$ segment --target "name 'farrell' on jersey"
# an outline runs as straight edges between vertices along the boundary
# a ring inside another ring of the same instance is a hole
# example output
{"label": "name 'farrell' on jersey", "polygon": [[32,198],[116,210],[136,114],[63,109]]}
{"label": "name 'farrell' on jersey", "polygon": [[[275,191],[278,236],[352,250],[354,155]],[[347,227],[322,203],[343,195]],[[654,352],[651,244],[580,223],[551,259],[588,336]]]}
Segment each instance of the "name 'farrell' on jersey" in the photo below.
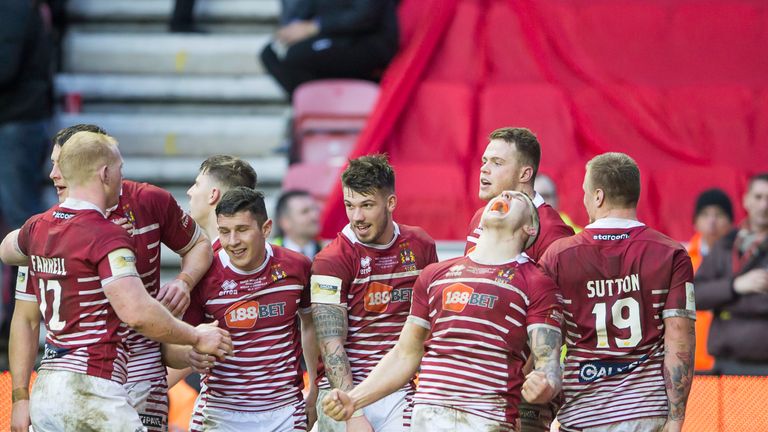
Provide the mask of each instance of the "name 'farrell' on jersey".
{"label": "name 'farrell' on jersey", "polygon": [[563,292],[566,327],[565,339],[567,347],[563,385],[566,402],[558,414],[562,430],[567,431],[635,419],[667,416],[668,409],[663,370],[664,348],[664,319],[670,317],[695,318],[693,275],[690,257],[679,243],[636,221],[620,219],[600,219],[575,236],[552,243],[540,262]]}
{"label": "name 'farrell' on jersey", "polygon": [[[363,381],[385,354],[393,348],[399,337],[411,307],[413,284],[424,267],[437,261],[435,242],[421,228],[395,224],[395,236],[389,244],[383,245],[364,244],[359,241],[349,226],[345,227],[338,237],[315,257],[312,267],[312,303],[336,304],[346,306],[348,311],[348,334],[345,346],[355,385]],[[330,388],[327,379],[323,378],[319,384],[320,388]]]}

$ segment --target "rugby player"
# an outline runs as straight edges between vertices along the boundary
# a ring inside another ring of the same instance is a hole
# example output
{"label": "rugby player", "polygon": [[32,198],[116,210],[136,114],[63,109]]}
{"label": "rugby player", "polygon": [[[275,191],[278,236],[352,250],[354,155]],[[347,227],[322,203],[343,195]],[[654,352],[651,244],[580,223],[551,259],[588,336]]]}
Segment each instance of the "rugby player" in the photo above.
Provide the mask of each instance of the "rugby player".
{"label": "rugby player", "polygon": [[[435,241],[421,228],[394,223],[392,213],[396,208],[395,173],[383,154],[352,159],[341,177],[345,206],[349,223],[332,243],[316,255],[312,268],[312,312],[323,361],[325,378],[320,383],[320,400],[332,387],[347,391],[363,380],[386,353],[392,349],[405,323],[411,303],[413,283],[424,267],[437,261]],[[345,424],[322,415],[318,409],[319,431],[402,431],[408,429],[414,384],[410,378],[390,395],[364,410],[357,411]]]}
{"label": "rugby player", "polygon": [[[166,347],[166,357],[174,368],[191,366],[205,373],[202,390],[198,398],[190,425],[192,431],[227,431],[238,432],[254,430],[285,431],[304,431],[308,429],[306,406],[302,395],[303,375],[300,365],[303,346],[310,375],[314,377],[318,354],[311,317],[309,289],[310,260],[299,253],[267,243],[273,222],[268,218],[262,194],[246,187],[236,187],[223,195],[216,209],[221,250],[217,252],[212,266],[192,295],[192,303],[184,317],[187,322],[194,324],[215,319],[231,333],[235,349],[232,355],[221,361],[192,350],[179,347]],[[301,336],[296,325],[297,317],[301,322]]]}
{"label": "rugby player", "polygon": [[[128,377],[128,335],[132,330],[157,341],[192,345],[203,351],[220,356],[232,349],[228,333],[211,325],[192,327],[176,319],[157,301],[150,296],[141,280],[135,253],[137,242],[127,231],[107,219],[107,209],[117,203],[122,185],[122,160],[115,140],[102,133],[80,132],[73,135],[56,157],[56,167],[66,179],[67,198],[49,211],[33,217],[19,230],[8,235],[0,247],[0,253],[4,262],[32,264],[25,283],[17,285],[17,303],[12,324],[10,355],[13,385],[13,429],[26,431],[30,420],[36,431],[95,429],[125,431],[145,430],[137,412],[129,403],[129,396],[123,385]],[[43,316],[47,331],[45,354],[30,402],[27,387],[36,356],[40,312]]]}
{"label": "rugby player", "polygon": [[564,299],[567,355],[565,359],[564,386],[565,403],[558,414],[561,431],[618,432],[681,431],[694,371],[694,322],[696,313],[691,260],[682,245],[638,221],[636,209],[640,195],[640,172],[634,160],[622,153],[604,153],[587,162],[583,186],[584,202],[590,222],[580,234],[554,242],[542,257],[541,264],[561,289]]}
{"label": "rugby player", "polygon": [[[402,386],[421,368],[413,415],[413,430],[438,432],[519,431],[518,405],[522,396],[533,403],[545,403],[558,393],[561,385],[559,355],[561,343],[562,309],[554,283],[522,251],[535,241],[539,226],[536,209],[529,197],[521,192],[506,191],[489,201],[481,219],[482,232],[475,249],[468,255],[428,266],[416,281],[410,315],[396,346],[389,352],[364,381],[348,393],[337,389],[323,399],[323,410],[335,419],[347,419],[355,411],[374,403]],[[526,377],[522,372],[529,349],[533,356],[535,369]]]}

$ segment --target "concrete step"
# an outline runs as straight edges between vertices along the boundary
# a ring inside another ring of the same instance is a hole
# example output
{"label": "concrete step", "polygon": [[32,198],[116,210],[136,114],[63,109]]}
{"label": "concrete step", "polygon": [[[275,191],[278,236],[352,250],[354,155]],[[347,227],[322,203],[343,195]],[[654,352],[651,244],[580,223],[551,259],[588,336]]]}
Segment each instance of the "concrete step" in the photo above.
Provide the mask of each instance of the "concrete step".
{"label": "concrete step", "polygon": [[[173,8],[174,0],[69,0],[67,6],[67,13],[70,18],[77,21],[129,21],[168,20]],[[198,21],[276,21],[280,15],[280,0],[205,0],[196,2],[195,16]]]}
{"label": "concrete step", "polygon": [[148,113],[85,113],[81,114],[61,114],[57,116],[58,129],[75,124],[83,123],[98,124],[120,141],[121,152],[126,156],[169,156],[182,155],[186,157],[206,157],[215,153],[227,153],[249,157],[272,156],[278,154],[283,144],[283,135],[287,119],[280,115],[243,116],[197,115],[183,115]]}
{"label": "concrete step", "polygon": [[[206,157],[144,157],[126,156],[124,160],[123,172],[125,177],[137,181],[144,181],[165,187],[176,185],[182,187],[191,185],[198,173],[200,165]],[[275,156],[266,158],[260,158],[244,157],[253,167],[257,174],[259,187],[276,187],[280,185],[287,169],[288,164],[286,157]],[[210,154],[217,154],[213,150]]]}
{"label": "concrete step", "polygon": [[64,71],[71,73],[174,74],[209,75],[260,75],[264,73],[261,63],[257,57],[262,48],[270,40],[270,35],[212,34],[166,34],[90,33],[73,31],[68,33],[64,41],[63,57]]}
{"label": "concrete step", "polygon": [[253,76],[200,76],[150,75],[96,74],[65,74],[56,75],[55,86],[58,95],[79,94],[84,102],[101,101],[185,102],[259,103],[264,102],[274,103],[281,102],[286,103],[284,93],[271,77],[265,75]]}

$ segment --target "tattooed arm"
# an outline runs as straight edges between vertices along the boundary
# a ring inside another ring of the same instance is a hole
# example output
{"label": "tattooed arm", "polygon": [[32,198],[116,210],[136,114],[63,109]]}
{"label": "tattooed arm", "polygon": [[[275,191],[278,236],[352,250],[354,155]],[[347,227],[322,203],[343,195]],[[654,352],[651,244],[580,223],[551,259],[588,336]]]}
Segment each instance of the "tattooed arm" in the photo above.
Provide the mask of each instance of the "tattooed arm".
{"label": "tattooed arm", "polygon": [[344,346],[346,340],[348,328],[347,311],[345,307],[337,305],[313,303],[312,308],[312,316],[323,361],[326,375],[332,387],[347,391],[351,390],[353,386],[353,380],[349,361]]}
{"label": "tattooed arm", "polygon": [[325,414],[339,421],[349,419],[355,411],[373,403],[403,387],[416,373],[424,355],[424,344],[429,334],[429,330],[422,323],[408,319],[394,348],[385,355],[372,371],[367,378],[350,392],[335,390],[322,401]]}
{"label": "tattooed arm", "polygon": [[664,378],[669,407],[668,419],[664,431],[678,431],[682,430],[687,402],[693,378],[694,370],[695,336],[695,330],[694,321],[688,318],[678,317],[664,318],[664,335],[665,345],[664,368]]}
{"label": "tattooed arm", "polygon": [[562,342],[561,330],[548,325],[531,325],[528,331],[534,366],[534,370],[527,375],[522,387],[522,395],[528,403],[535,404],[547,403],[560,392],[562,380],[562,374],[559,361]]}

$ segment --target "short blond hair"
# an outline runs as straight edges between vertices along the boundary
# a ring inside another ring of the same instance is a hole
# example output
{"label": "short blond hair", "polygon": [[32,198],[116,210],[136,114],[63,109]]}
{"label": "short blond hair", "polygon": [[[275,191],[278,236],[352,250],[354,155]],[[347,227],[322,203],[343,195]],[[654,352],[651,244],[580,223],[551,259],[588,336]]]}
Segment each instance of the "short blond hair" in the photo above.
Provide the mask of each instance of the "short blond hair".
{"label": "short blond hair", "polygon": [[590,160],[586,165],[588,180],[588,184],[592,191],[599,189],[603,190],[606,202],[622,208],[636,207],[640,197],[641,186],[640,181],[640,172],[637,163],[629,156],[623,153],[615,152],[609,152],[597,156]]}
{"label": "short blond hair", "polygon": [[117,141],[109,135],[91,132],[78,132],[66,141],[67,145],[62,147],[58,162],[63,178],[71,185],[82,185],[92,178],[102,166],[109,165],[120,158],[117,148]]}

